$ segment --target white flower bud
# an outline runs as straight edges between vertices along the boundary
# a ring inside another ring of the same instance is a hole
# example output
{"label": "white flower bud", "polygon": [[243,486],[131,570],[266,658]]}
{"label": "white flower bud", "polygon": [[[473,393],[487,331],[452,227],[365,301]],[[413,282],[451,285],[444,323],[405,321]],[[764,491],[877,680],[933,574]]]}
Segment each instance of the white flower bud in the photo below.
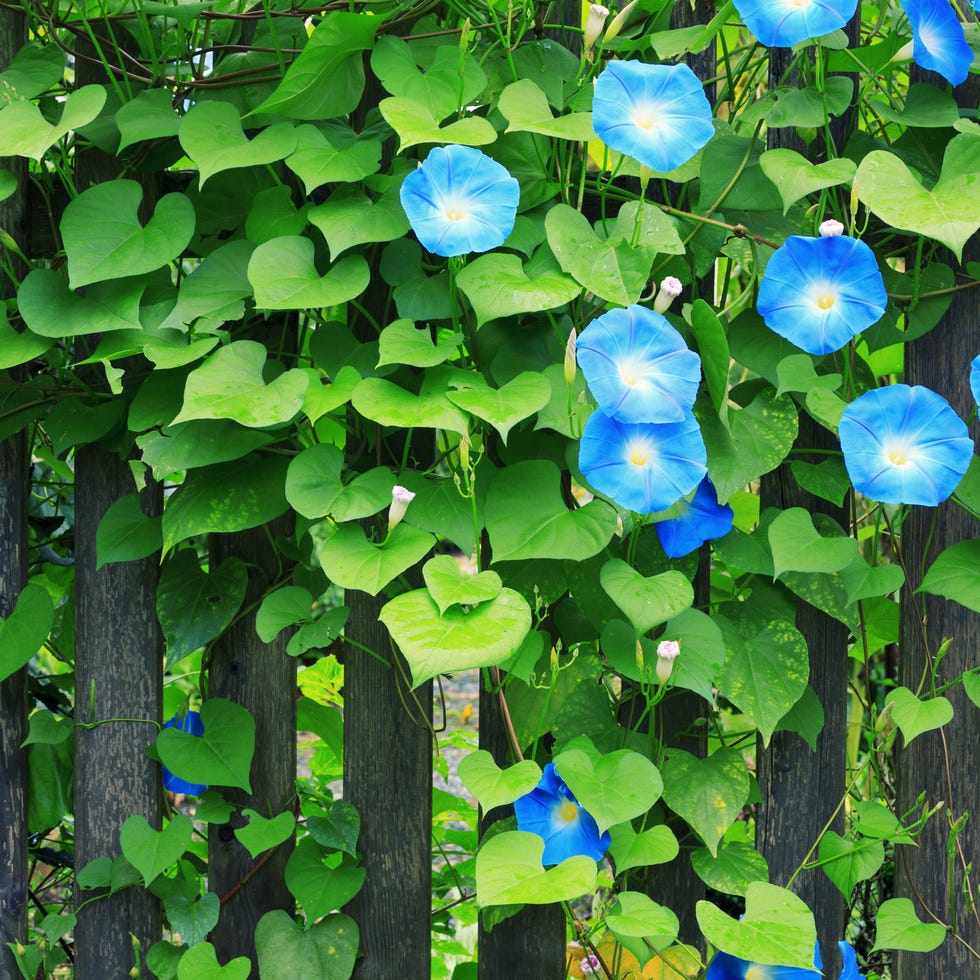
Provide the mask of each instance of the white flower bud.
{"label": "white flower bud", "polygon": [[819,227],[819,235],[822,237],[834,237],[843,235],[845,229],[843,223],[835,219],[826,219]]}
{"label": "white flower bud", "polygon": [[672,674],[673,662],[680,654],[680,643],[677,641],[661,641],[658,646],[657,651],[658,660],[657,661],[656,671],[658,680],[661,685],[666,684]]}
{"label": "white flower bud", "polygon": [[577,371],[576,358],[577,336],[576,330],[572,327],[566,346],[564,360],[564,376],[567,384],[570,388],[574,383]]}
{"label": "white flower bud", "polygon": [[584,30],[584,48],[585,52],[590,52],[603,29],[605,22],[609,15],[609,8],[598,4],[591,4],[589,14]]}
{"label": "white flower bud", "polygon": [[395,485],[392,490],[392,500],[388,514],[388,532],[390,533],[403,519],[410,503],[414,500],[416,494],[399,485]]}
{"label": "white flower bud", "polygon": [[674,299],[678,297],[681,293],[683,288],[681,282],[676,278],[672,276],[668,276],[660,283],[660,288],[654,301],[653,307],[656,312],[663,314],[669,309]]}

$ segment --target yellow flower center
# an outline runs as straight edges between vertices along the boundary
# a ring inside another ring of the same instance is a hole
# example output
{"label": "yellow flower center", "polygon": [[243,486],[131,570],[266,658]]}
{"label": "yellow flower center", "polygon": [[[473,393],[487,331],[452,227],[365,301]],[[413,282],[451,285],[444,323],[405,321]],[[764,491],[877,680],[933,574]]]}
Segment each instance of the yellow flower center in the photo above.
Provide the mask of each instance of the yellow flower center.
{"label": "yellow flower center", "polygon": [[828,291],[821,291],[816,298],[816,304],[820,310],[828,310],[832,308],[836,301],[836,296],[832,293]]}
{"label": "yellow flower center", "polygon": [[889,452],[888,457],[891,463],[896,466],[904,466],[907,462],[907,457],[904,451],[899,450]]}
{"label": "yellow flower center", "polygon": [[652,129],[658,123],[658,114],[649,106],[640,106],[636,111],[634,118],[635,125],[645,131]]}
{"label": "yellow flower center", "polygon": [[751,965],[748,969],[745,975],[745,980],[769,980],[770,973],[765,967],[757,965]]}
{"label": "yellow flower center", "polygon": [[644,466],[649,462],[650,454],[648,450],[644,448],[635,448],[629,452],[629,459],[630,463],[636,466]]}
{"label": "yellow flower center", "polygon": [[635,364],[629,361],[624,361],[619,366],[619,376],[621,381],[627,386],[632,388],[641,384],[643,380],[643,374],[639,367]]}
{"label": "yellow flower center", "polygon": [[466,216],[465,212],[459,207],[451,207],[446,209],[445,216],[449,221],[455,221],[453,222],[464,220]]}
{"label": "yellow flower center", "polygon": [[572,823],[578,819],[579,813],[577,805],[573,802],[569,800],[565,800],[559,807],[557,813],[557,819],[563,823],[568,824]]}

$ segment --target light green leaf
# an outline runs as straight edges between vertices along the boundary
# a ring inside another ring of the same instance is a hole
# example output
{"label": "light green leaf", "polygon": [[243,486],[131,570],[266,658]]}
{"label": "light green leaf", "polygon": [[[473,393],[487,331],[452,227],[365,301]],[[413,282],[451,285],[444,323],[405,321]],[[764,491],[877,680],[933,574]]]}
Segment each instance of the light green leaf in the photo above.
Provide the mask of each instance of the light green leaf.
{"label": "light green leaf", "polygon": [[430,596],[438,607],[441,615],[453,605],[474,606],[497,597],[502,589],[502,583],[498,573],[491,571],[486,571],[477,573],[466,571],[452,555],[439,555],[429,560],[423,567],[423,577]]}
{"label": "light green leaf", "polygon": [[665,825],[660,824],[638,833],[634,831],[629,821],[609,828],[612,841],[609,851],[618,873],[637,867],[645,867],[671,862],[679,853],[679,844],[672,830]]}
{"label": "light green leaf", "polygon": [[143,461],[153,469],[155,477],[162,480],[173,473],[237,459],[273,441],[276,435],[244,428],[231,421],[200,420],[168,428],[166,435],[155,430],[137,438],[137,445],[141,448]]}
{"label": "light green leaf", "polygon": [[7,98],[32,99],[62,81],[65,71],[65,54],[57,44],[44,43],[39,39],[27,43],[13,55],[13,59],[0,74],[0,82]]}
{"label": "light green leaf", "polygon": [[808,354],[797,354],[782,358],[777,365],[777,397],[788,392],[798,392],[808,394],[816,389],[822,389],[827,392],[835,392],[840,386],[842,379],[841,374],[832,374],[818,375],[814,367],[814,359]]}
{"label": "light green leaf", "polygon": [[870,105],[876,114],[887,121],[918,128],[945,128],[954,126],[961,118],[956,101],[948,91],[944,91],[932,84],[919,82],[909,86],[904,105],[901,109],[897,109],[887,102],[877,99],[871,100]]}
{"label": "light green leaf", "polygon": [[679,930],[679,919],[673,911],[656,903],[642,892],[624,891],[619,893],[612,909],[606,916],[606,923],[617,940],[636,957],[641,966],[676,941]]}
{"label": "light green leaf", "polygon": [[436,541],[432,535],[404,523],[397,525],[383,544],[379,545],[368,540],[363,529],[357,523],[342,524],[319,550],[319,560],[324,572],[333,583],[345,589],[355,589],[376,595],[394,578],[422,559]]}
{"label": "light green leaf", "polygon": [[768,881],[769,874],[766,860],[752,845],[737,842],[723,844],[715,856],[706,848],[696,849],[691,855],[692,867],[700,879],[710,888],[727,894],[744,896],[750,883],[754,881]]}
{"label": "light green leaf", "polygon": [[455,354],[463,339],[463,334],[456,332],[439,331],[434,339],[430,328],[424,327],[416,329],[414,321],[402,318],[395,321],[383,329],[379,337],[379,358],[377,366],[392,364],[403,364],[419,367],[428,367],[440,364]]}
{"label": "light green leaf", "polygon": [[885,564],[871,567],[860,553],[853,562],[841,569],[840,576],[846,590],[849,604],[874,596],[887,596],[898,591],[905,582],[904,573],[899,564]]}
{"label": "light green leaf", "polygon": [[402,97],[391,97],[382,100],[378,106],[385,120],[399,136],[399,154],[410,147],[422,143],[451,143],[468,146],[480,146],[495,142],[497,135],[491,123],[482,116],[471,116],[460,119],[441,127],[429,108],[414,99]]}
{"label": "light green leaf", "polygon": [[115,115],[115,122],[120,134],[120,140],[117,152],[121,153],[126,148],[138,142],[149,140],[158,140],[176,136],[179,128],[180,118],[173,106],[171,91],[163,88],[154,88],[141,90],[130,100],[124,103]]}
{"label": "light green leaf", "polygon": [[841,570],[857,558],[857,541],[847,537],[822,537],[814,527],[811,515],[804,508],[794,507],[781,512],[769,527],[768,537],[772,551],[775,578],[779,578],[784,572],[793,571],[816,573],[829,573]]}
{"label": "light green leaf", "polygon": [[509,85],[500,93],[498,107],[509,123],[506,132],[531,132],[561,139],[586,142],[596,138],[592,123],[591,113],[580,112],[554,118],[544,92],[530,79],[524,78]]}
{"label": "light green leaf", "polygon": [[209,942],[202,942],[188,949],[178,962],[177,975],[178,980],[247,980],[251,971],[251,961],[245,956],[236,957],[223,966],[219,964],[214,948]]}
{"label": "light green leaf", "polygon": [[295,980],[300,976],[315,977],[319,980],[348,980],[353,970],[359,944],[359,933],[356,923],[346,915],[330,915],[305,930],[283,910],[273,910],[262,916],[255,930],[255,943],[261,980]]}
{"label": "light green leaf", "polygon": [[374,138],[359,140],[353,130],[340,126],[318,127],[307,123],[296,128],[297,141],[295,150],[284,162],[303,182],[306,195],[327,183],[356,182],[380,170],[381,156],[381,142]]}
{"label": "light green leaf", "polygon": [[504,444],[513,425],[535,413],[549,402],[551,395],[551,385],[543,375],[529,371],[521,374],[498,389],[478,387],[448,392],[447,396],[451,402],[493,426],[500,435]]}
{"label": "light green leaf", "polygon": [[330,912],[339,909],[360,891],[366,876],[365,868],[358,866],[351,856],[345,854],[339,864],[326,865],[327,852],[310,837],[306,837],[298,843],[287,862],[284,874],[287,887],[303,908],[308,921],[313,921]]}
{"label": "light green leaf", "polygon": [[101,112],[106,100],[106,89],[99,85],[86,85],[70,93],[65,102],[60,121],[51,125],[44,117],[36,104],[22,99],[13,102],[0,109],[0,156],[24,156],[40,161],[46,151],[65,135],[92,122]]}
{"label": "light green leaf", "polygon": [[394,383],[383,378],[365,378],[355,388],[350,400],[355,410],[365,417],[382,425],[404,428],[437,428],[462,433],[468,430],[468,420],[465,414],[451,402],[445,390],[432,390],[415,395]]}
{"label": "light green leaf", "polygon": [[201,188],[212,175],[228,170],[269,164],[288,157],[296,147],[295,130],[290,122],[277,123],[263,129],[250,141],[244,132],[238,110],[231,102],[215,101],[197,102],[181,120],[179,127],[179,140],[185,152],[198,168]]}
{"label": "light green leaf", "polygon": [[496,597],[469,610],[454,606],[442,613],[425,588],[397,595],[381,609],[379,616],[400,648],[411,670],[414,687],[441,673],[502,664],[517,651],[531,627],[531,610],[521,594],[505,587]]}
{"label": "light green leaf", "polygon": [[945,245],[960,259],[965,242],[980,228],[980,182],[975,178],[980,169],[980,140],[972,135],[960,134],[947,144],[940,177],[931,190],[927,190],[899,157],[889,151],[873,150],[861,162],[854,180],[854,186],[861,203],[892,227],[927,236]]}
{"label": "light green leaf", "polygon": [[848,183],[853,179],[856,169],[854,162],[846,158],[837,158],[818,164],[812,164],[794,150],[781,148],[765,151],[759,160],[762,171],[776,187],[783,203],[783,214],[787,213],[792,204],[809,194],[822,189]]}
{"label": "light green leaf", "polygon": [[898,949],[916,952],[929,952],[941,946],[947,934],[946,927],[938,923],[923,923],[917,917],[913,902],[906,898],[894,898],[885,900],[880,906],[876,918],[876,938],[873,950],[884,949]]}
{"label": "light green leaf", "polygon": [[181,940],[191,946],[202,943],[217,923],[220,909],[220,900],[217,894],[210,892],[191,897],[179,891],[171,893],[164,901],[164,908],[168,922],[174,931],[179,933]]}
{"label": "light green leaf", "polygon": [[773,964],[805,970],[814,970],[816,977],[820,976],[814,965],[816,934],[813,914],[799,897],[786,889],[760,881],[749,883],[746,893],[746,912],[740,920],[733,919],[708,901],[697,902],[696,915],[699,926],[710,943],[730,955],[761,964]]}
{"label": "light green leaf", "polygon": [[198,419],[231,419],[246,427],[263,428],[286,423],[296,416],[302,406],[310,379],[305,372],[295,368],[286,371],[267,384],[263,376],[268,354],[265,346],[257,341],[241,340],[220,348],[187,376],[182,409],[172,424]]}
{"label": "light green leaf", "polygon": [[353,857],[357,856],[356,846],[360,830],[360,815],[353,805],[342,799],[335,799],[323,816],[312,816],[307,819],[307,829],[310,834],[321,846],[349,854]]}
{"label": "light green leaf", "polygon": [[901,730],[907,746],[919,735],[939,728],[951,721],[954,715],[953,706],[947,698],[940,696],[929,697],[919,700],[911,690],[899,686],[885,695],[885,706],[893,705],[892,716],[895,723]]}
{"label": "light green leaf", "polygon": [[714,310],[703,299],[696,299],[692,305],[691,314],[691,327],[696,340],[706,384],[715,410],[727,426],[728,402],[728,378],[731,361],[731,355],[725,330]]}
{"label": "light green leaf", "polygon": [[43,645],[53,624],[54,608],[48,591],[40,585],[30,583],[22,589],[10,614],[6,619],[0,618],[0,682],[5,680],[28,663]]}
{"label": "light green leaf", "polygon": [[370,273],[365,259],[359,255],[347,256],[332,265],[326,274],[321,277],[314,264],[315,245],[311,239],[298,236],[284,236],[261,244],[254,251],[248,265],[248,278],[254,288],[256,305],[262,309],[281,310],[328,307],[346,302],[358,296],[366,289],[370,279]]}
{"label": "light green leaf", "polygon": [[646,578],[621,559],[611,559],[602,566],[600,573],[600,581],[604,590],[627,616],[638,634],[642,634],[678,615],[693,605],[694,599],[693,589],[688,578],[680,572],[671,570]]}
{"label": "light green leaf", "polygon": [[466,754],[460,761],[458,769],[459,778],[468,791],[475,796],[484,812],[512,803],[535,788],[541,776],[541,768],[532,760],[523,760],[505,769],[498,767],[491,754],[486,749]]}
{"label": "light green leaf", "polygon": [[400,202],[399,193],[400,185],[393,183],[390,188],[375,201],[370,200],[359,188],[343,186],[335,190],[323,205],[309,210],[308,218],[323,234],[327,241],[333,261],[348,248],[365,243],[388,242],[401,237],[409,230],[409,222]]}
{"label": "light green leaf", "polygon": [[237,787],[251,793],[249,775],[255,743],[255,720],[244,707],[224,699],[208,698],[201,706],[200,715],[204,730],[203,736],[196,736],[173,727],[163,729],[157,737],[156,748],[163,764],[178,778],[215,786]]}
{"label": "light green leaf", "polygon": [[918,591],[941,596],[954,601],[976,612],[980,612],[980,538],[958,542],[946,548],[936,559],[929,568]]}
{"label": "light green leaf", "polygon": [[571,900],[592,891],[596,885],[597,865],[592,859],[580,855],[571,857],[546,872],[543,867],[544,840],[537,834],[519,831],[501,832],[484,841],[477,855],[476,866],[477,902],[481,908],[496,905],[525,904],[548,904],[552,902]]}
{"label": "light green leaf", "polygon": [[859,882],[867,880],[877,873],[884,862],[884,847],[880,840],[848,840],[829,830],[821,837],[818,854],[822,869],[844,897],[845,901],[849,902],[855,887]]}
{"label": "light green leaf", "polygon": [[286,476],[285,489],[286,497],[292,507],[303,516],[312,519],[323,517],[330,513],[331,506],[343,488],[340,475],[344,462],[342,451],[335,446],[328,444],[317,444],[305,448],[290,461]]}
{"label": "light green leaf", "polygon": [[[53,346],[54,339],[41,337],[28,330],[19,331],[10,325],[4,304],[0,304],[0,371],[26,363],[42,355]],[[4,199],[0,193],[0,200]]]}
{"label": "light green leaf", "polygon": [[599,552],[611,539],[616,527],[616,510],[603,501],[593,500],[584,507],[569,511],[561,497],[560,472],[555,464],[545,460],[529,460],[512,465],[497,473],[488,491],[485,507],[485,518],[495,561],[514,560],[529,558],[556,558],[582,561]]}
{"label": "light green leaf", "polygon": [[109,507],[99,524],[96,534],[97,569],[108,563],[135,560],[149,556],[162,548],[161,518],[157,517],[148,517],[143,512],[138,494],[134,492],[119,498]]}
{"label": "light green leaf", "polygon": [[140,300],[147,284],[143,277],[95,283],[87,289],[83,295],[72,292],[61,275],[50,269],[33,269],[25,277],[18,293],[18,306],[25,323],[33,333],[45,337],[60,338],[131,329],[139,322],[139,310]]}
{"label": "light green leaf", "polygon": [[456,283],[475,309],[478,327],[491,320],[513,315],[551,309],[565,305],[581,293],[581,286],[570,277],[556,272],[549,272],[529,278],[518,256],[512,254],[490,253],[471,261],[458,275]]}
{"label": "light green leaf", "polygon": [[297,822],[291,811],[284,811],[271,818],[267,818],[253,809],[246,808],[241,813],[249,820],[246,825],[236,828],[235,836],[253,859],[258,857],[262,852],[278,846],[292,836]]}
{"label": "light green leaf", "polygon": [[733,749],[723,748],[703,760],[680,750],[673,750],[661,767],[664,802],[699,834],[711,853],[717,854],[719,841],[740,813],[749,795],[750,783],[748,771],[740,754]]}
{"label": "light green leaf", "polygon": [[177,861],[190,846],[193,829],[193,823],[185,814],[175,813],[167,826],[159,832],[151,828],[145,817],[137,814],[128,818],[120,828],[120,844],[123,856],[137,869],[147,885]]}

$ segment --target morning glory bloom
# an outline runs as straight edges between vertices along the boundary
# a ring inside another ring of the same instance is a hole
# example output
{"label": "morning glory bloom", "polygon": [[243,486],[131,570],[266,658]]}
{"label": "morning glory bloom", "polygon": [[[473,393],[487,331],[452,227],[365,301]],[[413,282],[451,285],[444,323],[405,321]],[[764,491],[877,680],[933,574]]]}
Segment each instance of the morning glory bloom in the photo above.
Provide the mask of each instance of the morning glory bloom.
{"label": "morning glory bloom", "polygon": [[848,474],[855,489],[872,499],[891,504],[915,504],[934,506],[950,496],[968,469],[973,455],[973,443],[966,426],[944,398],[926,387],[896,384],[864,393],[844,409],[839,428],[839,437]]}
{"label": "morning glory bloom", "polygon": [[711,110],[701,82],[687,65],[652,65],[634,61],[611,61],[596,80],[592,109],[594,129],[599,138],[612,149],[629,156],[656,172],[669,172],[690,160],[714,135]]}
{"label": "morning glory bloom", "polygon": [[593,320],[577,339],[577,357],[590,390],[603,412],[620,422],[662,422],[681,421],[693,406],[701,376],[699,356],[688,349],[681,334],[660,314],[636,304],[623,309],[614,309]]}
{"label": "morning glory bloom", "polygon": [[[705,980],[819,980],[820,972],[794,967],[761,964],[743,960],[723,952],[717,952],[706,972]],[[839,980],[861,980],[862,975],[858,972],[855,952],[847,942],[839,942],[843,966]],[[819,970],[823,969],[818,945],[815,949],[815,963]]]}
{"label": "morning glory bloom", "polygon": [[973,58],[972,50],[966,40],[963,27],[948,0],[902,0],[902,6],[908,17],[913,33],[913,59],[920,67],[937,72],[954,86],[961,84],[967,77]]}
{"label": "morning glory bloom", "polygon": [[412,228],[422,245],[430,252],[447,257],[487,251],[501,245],[513,230],[519,199],[519,184],[504,167],[477,149],[458,145],[433,148],[422,164],[404,178],[400,193],[401,202]]}
{"label": "morning glory bloom", "polygon": [[514,808],[520,830],[537,834],[546,842],[541,862],[545,865],[558,864],[570,857],[582,855],[599,861],[612,842],[608,831],[600,835],[595,820],[581,805],[561,778],[554,764],[549,762],[544,768],[541,779],[535,789],[515,801]]}
{"label": "morning glory bloom", "polygon": [[808,353],[820,355],[838,350],[855,336],[878,321],[884,313],[887,302],[887,295],[873,251],[862,241],[842,235],[815,237],[791,236],[770,258],[760,285],[757,308],[769,328]]}
{"label": "morning glory bloom", "polygon": [[[204,726],[198,711],[189,710],[182,714],[178,713],[163,724],[163,728],[173,727],[180,731],[199,737],[204,734]],[[168,768],[163,766],[163,780],[165,788],[170,792],[188,795],[198,796],[208,788],[207,784],[198,784],[189,782],[174,775]]]}
{"label": "morning glory bloom", "polygon": [[[972,362],[971,367],[970,382],[971,390],[975,401],[980,407],[980,354]],[[976,1],[980,4],[980,0]]]}
{"label": "morning glory bloom", "polygon": [[733,526],[733,511],[729,504],[720,505],[713,484],[706,476],[698,486],[691,501],[681,499],[677,505],[682,511],[679,517],[659,522],[654,525],[659,540],[665,554],[671,558],[679,558],[690,553],[707,541],[725,536]]}
{"label": "morning glory bloom", "polygon": [[822,36],[845,26],[855,12],[858,0],[735,0],[736,9],[749,29],[762,44],[768,47],[791,47],[803,41]]}
{"label": "morning glory bloom", "polygon": [[598,408],[586,422],[579,450],[579,466],[584,476],[593,487],[626,509],[643,514],[664,510],[694,489],[706,474],[706,450],[696,419],[689,413],[681,422],[659,423],[624,423],[611,418]]}

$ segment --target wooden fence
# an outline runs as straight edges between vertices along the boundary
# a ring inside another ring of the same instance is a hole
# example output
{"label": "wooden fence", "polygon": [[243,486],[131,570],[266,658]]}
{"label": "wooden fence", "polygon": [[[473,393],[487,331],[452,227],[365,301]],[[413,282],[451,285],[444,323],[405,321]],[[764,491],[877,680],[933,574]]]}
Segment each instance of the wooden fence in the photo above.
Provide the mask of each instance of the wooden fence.
{"label": "wooden fence", "polygon": [[[75,454],[75,613],[76,619],[75,866],[118,850],[119,826],[135,812],[161,826],[159,767],[145,756],[155,726],[129,720],[84,727],[95,719],[161,720],[162,657],[154,599],[159,556],[96,568],[95,533],[103,513],[132,486],[129,466],[112,452],[93,444]],[[359,924],[362,955],[355,976],[364,980],[426,977],[430,969],[432,735],[424,721],[432,699],[429,684],[418,689],[415,712],[397,671],[352,647],[345,668],[345,795],[361,812],[360,848],[367,884],[347,909]],[[758,759],[763,798],[758,810],[760,842],[775,883],[783,885],[823,829],[824,814],[812,800],[841,797],[845,781],[847,630],[804,604],[798,618],[811,650],[811,682],[830,711],[815,756],[798,738],[777,736]],[[234,802],[292,806],[296,731],[294,663],[278,643],[262,644],[246,617],[221,640],[210,664],[210,692],[245,705],[257,720],[257,751],[252,770],[253,791]],[[27,756],[28,676],[26,667],[0,684],[0,980],[20,976],[7,942],[25,941],[30,894],[27,819]],[[220,959],[254,952],[254,924],[269,909],[294,910],[282,878],[288,846],[259,868],[234,838],[230,825],[209,827],[209,888],[227,900],[213,938]],[[913,806],[906,787],[924,788],[931,804],[944,799],[951,815],[978,814],[980,716],[959,688],[952,695],[958,718],[953,728],[921,737],[902,757],[899,778],[900,809]],[[133,935],[144,951],[161,933],[160,907],[147,890],[127,889],[82,909],[74,935],[74,967],[77,980],[113,980],[130,975]],[[563,977],[566,921],[558,907],[531,907],[480,936],[479,975],[482,979]],[[957,293],[944,328],[910,345],[907,379],[956,394],[953,403],[964,416],[971,400],[962,364],[980,349],[980,292]],[[26,580],[30,467],[25,430],[0,442],[0,615],[8,616]],[[910,571],[900,643],[904,651],[919,651],[922,640],[917,611],[924,601],[913,593],[924,561],[948,544],[974,533],[952,504],[943,504],[934,526],[931,511],[915,510],[902,535]],[[935,819],[896,875],[896,890],[910,895],[913,881],[941,916],[950,913],[946,882],[948,823]],[[930,638],[958,637],[949,654],[951,677],[969,666],[980,644],[979,618],[955,604],[928,599],[925,606]],[[825,949],[842,934],[843,901],[819,871],[802,874],[793,884],[815,909]],[[967,977],[977,966],[960,945],[948,943],[930,957],[898,957],[895,980],[915,980],[926,976]],[[264,581],[269,536],[261,530],[214,537],[212,561],[235,555],[250,565],[255,589]],[[351,592],[347,636],[362,647],[389,650],[388,635],[378,619],[379,599]],[[685,907],[704,892],[699,880],[677,861],[666,873],[649,876],[651,895],[683,895]],[[480,701],[480,744],[505,763],[507,754],[498,699],[484,691]],[[21,195],[0,203],[0,224],[22,242],[32,220],[38,235],[46,215],[28,213],[36,203]],[[24,21],[16,11],[0,8],[0,65],[7,64],[23,40]],[[980,833],[974,816],[956,841],[956,854],[976,855]],[[142,498],[146,514],[160,510],[160,488],[149,486]],[[700,943],[691,916],[682,920],[682,941]],[[916,656],[902,660],[910,686],[922,667]],[[704,22],[711,14],[699,0],[693,22]],[[783,505],[815,506],[814,501],[780,498]],[[764,492],[776,496],[783,492],[777,476]],[[974,239],[971,255],[980,262],[980,246]],[[680,732],[692,719],[673,719]],[[812,447],[814,432],[800,435]]]}

